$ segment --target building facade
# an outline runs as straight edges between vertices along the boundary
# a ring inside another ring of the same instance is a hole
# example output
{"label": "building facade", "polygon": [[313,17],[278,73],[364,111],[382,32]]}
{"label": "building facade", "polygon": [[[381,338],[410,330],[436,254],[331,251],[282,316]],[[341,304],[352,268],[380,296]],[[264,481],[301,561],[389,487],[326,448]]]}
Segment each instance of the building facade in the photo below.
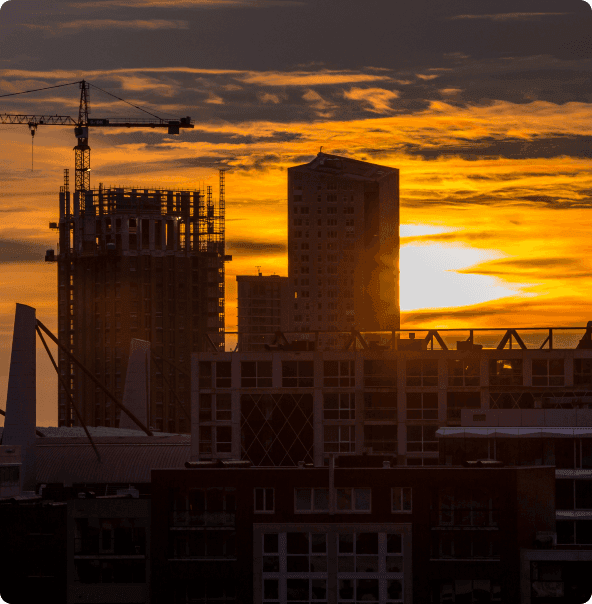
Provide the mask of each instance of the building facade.
{"label": "building facade", "polygon": [[553,468],[412,468],[372,467],[367,456],[352,467],[340,456],[338,467],[258,468],[199,462],[188,469],[153,471],[152,527],[152,566],[161,569],[161,577],[152,577],[153,603],[204,604],[208,602],[288,604],[372,602],[376,604],[415,603],[520,602],[520,549],[532,546],[538,532],[554,530]]}
{"label": "building facade", "polygon": [[292,301],[289,288],[289,278],[276,275],[264,276],[260,273],[256,276],[241,275],[236,277],[238,293],[238,350],[244,352],[263,351],[266,343],[271,341],[270,334],[287,330],[289,323],[289,308]]}
{"label": "building facade", "polygon": [[[207,192],[102,188],[74,193],[72,205],[67,184],[62,187],[60,198],[59,247],[58,264],[58,337],[81,362],[121,401],[131,338],[148,340],[156,357],[151,364],[149,424],[156,429],[171,432],[189,431],[189,419],[178,399],[189,409],[188,369],[191,352],[224,346],[224,263],[227,258],[224,252],[224,177],[221,171],[220,199],[214,202],[210,186]],[[60,350],[59,368],[87,425],[117,426],[120,412],[83,372]],[[58,425],[78,425],[65,389],[59,383],[58,402]]]}
{"label": "building facade", "polygon": [[438,465],[438,427],[459,426],[463,409],[471,410],[478,416],[490,410],[500,410],[572,407],[592,397],[592,349],[484,348],[459,342],[460,350],[426,349],[427,340],[396,339],[397,350],[373,348],[300,352],[283,350],[254,353],[195,353],[192,359],[192,459],[229,458],[247,460],[258,466],[292,466],[301,461],[319,466],[326,464],[330,453],[349,454],[377,453],[397,455],[398,465]]}
{"label": "building facade", "polygon": [[[290,331],[313,331],[318,330],[347,331],[354,327],[360,330],[396,330],[400,323],[399,298],[399,171],[393,168],[323,153],[319,153],[310,163],[288,168],[288,274],[293,294]],[[325,345],[335,346],[338,338],[326,336]]]}

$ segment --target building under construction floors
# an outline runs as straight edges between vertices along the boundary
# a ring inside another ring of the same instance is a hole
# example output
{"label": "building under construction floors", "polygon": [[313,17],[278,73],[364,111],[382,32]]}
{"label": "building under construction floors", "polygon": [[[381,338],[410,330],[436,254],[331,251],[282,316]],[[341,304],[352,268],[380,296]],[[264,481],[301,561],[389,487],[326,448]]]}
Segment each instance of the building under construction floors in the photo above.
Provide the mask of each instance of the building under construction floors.
{"label": "building under construction floors", "polygon": [[[190,352],[224,349],[224,261],[232,259],[225,255],[224,219],[224,171],[220,172],[220,196],[215,202],[210,185],[205,190],[177,190],[116,188],[100,188],[69,194],[67,171],[65,183],[60,192],[60,221],[49,226],[59,229],[58,274],[58,337],[95,377],[121,402],[132,338],[150,341],[151,352],[148,391],[148,422],[154,429],[170,432],[190,432]],[[118,427],[120,411],[97,385],[60,350],[58,366],[87,425]],[[77,425],[78,421],[64,387],[58,385],[59,425]],[[49,251],[47,260],[54,259]]]}

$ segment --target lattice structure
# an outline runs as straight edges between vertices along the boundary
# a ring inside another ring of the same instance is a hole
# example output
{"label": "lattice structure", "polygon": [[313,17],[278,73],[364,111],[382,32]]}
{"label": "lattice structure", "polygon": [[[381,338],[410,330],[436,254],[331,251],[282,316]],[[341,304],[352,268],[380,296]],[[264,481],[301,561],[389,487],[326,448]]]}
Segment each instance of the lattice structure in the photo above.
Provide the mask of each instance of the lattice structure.
{"label": "lattice structure", "polygon": [[284,393],[282,394],[242,394],[241,399],[241,459],[250,460],[255,466],[295,466],[301,461],[313,463],[313,400],[311,394]]}
{"label": "lattice structure", "polygon": [[[67,176],[60,193],[60,206],[58,270],[58,336],[109,389],[121,400],[126,373],[130,343],[133,338],[149,341],[158,357],[172,362],[179,370],[168,364],[151,366],[150,413],[149,422],[155,429],[172,432],[189,432],[189,419],[180,407],[179,399],[189,410],[189,362],[191,353],[213,347],[219,350],[224,347],[224,263],[226,259],[224,237],[224,208],[214,199],[210,186],[207,195],[200,190],[173,190],[118,187],[76,190],[71,197]],[[63,353],[59,359],[60,371],[67,380],[87,425],[117,426],[119,414],[78,369],[70,365]],[[58,392],[59,425],[70,425],[75,419],[61,386]]]}

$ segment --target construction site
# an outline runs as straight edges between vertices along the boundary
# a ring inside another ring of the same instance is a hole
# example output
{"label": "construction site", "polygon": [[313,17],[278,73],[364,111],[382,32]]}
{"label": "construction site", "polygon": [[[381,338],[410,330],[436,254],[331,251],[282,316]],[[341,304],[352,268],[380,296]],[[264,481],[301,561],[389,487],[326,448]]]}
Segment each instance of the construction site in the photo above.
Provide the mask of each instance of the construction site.
{"label": "construction site", "polygon": [[[48,225],[59,235],[58,250],[47,250],[45,261],[57,263],[58,295],[58,338],[89,372],[84,371],[61,349],[58,355],[58,426],[80,425],[81,417],[86,425],[113,427],[119,426],[120,411],[111,398],[122,401],[123,387],[133,339],[145,341],[150,354],[146,401],[148,424],[157,431],[188,432],[190,424],[189,361],[192,351],[224,349],[224,263],[231,258],[225,255],[225,171],[219,170],[219,189],[216,199],[211,185],[195,190],[174,190],[100,186],[91,189],[89,128],[166,128],[169,135],[178,135],[181,129],[193,129],[192,119],[166,120],[156,117],[140,119],[90,119],[89,84],[84,80],[76,83],[80,89],[78,119],[67,116],[0,114],[0,124],[27,124],[33,140],[39,125],[73,126],[76,139],[74,191],[70,190],[69,169],[64,169],[64,183],[59,192],[59,221]],[[80,417],[74,412],[73,403],[77,406]]]}
{"label": "construction site", "polygon": [[[150,384],[148,406],[149,424],[155,429],[170,432],[189,431],[189,361],[191,353],[203,349],[224,349],[224,172],[220,171],[220,196],[214,201],[211,185],[206,192],[117,188],[102,188],[69,193],[67,175],[60,194],[60,211],[59,228],[58,273],[58,335],[102,383],[121,400],[132,338],[151,342]],[[70,390],[87,424],[95,426],[119,426],[119,411],[92,380],[88,379],[62,352],[59,356],[60,374],[70,381]],[[77,425],[65,388],[60,387],[58,403],[60,425]]]}

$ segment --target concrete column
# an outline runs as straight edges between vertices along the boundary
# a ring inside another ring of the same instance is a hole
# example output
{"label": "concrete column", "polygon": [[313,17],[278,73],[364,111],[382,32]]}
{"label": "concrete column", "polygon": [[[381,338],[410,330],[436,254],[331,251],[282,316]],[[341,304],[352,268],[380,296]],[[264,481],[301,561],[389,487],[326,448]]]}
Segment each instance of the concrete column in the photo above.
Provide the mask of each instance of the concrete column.
{"label": "concrete column", "polygon": [[[137,339],[132,339],[130,345],[130,354],[128,364],[122,404],[134,414],[144,425],[148,425],[149,410],[148,412],[149,398],[149,366],[150,342]],[[132,429],[136,430],[141,428],[134,423],[129,416],[122,411],[120,417],[119,428]]]}
{"label": "concrete column", "polygon": [[21,445],[22,457],[22,483],[24,491],[34,491],[36,487],[36,457],[35,453],[36,441],[36,336],[35,328],[36,324],[35,308],[17,303],[16,307],[11,356],[6,403],[6,413],[1,445]]}

